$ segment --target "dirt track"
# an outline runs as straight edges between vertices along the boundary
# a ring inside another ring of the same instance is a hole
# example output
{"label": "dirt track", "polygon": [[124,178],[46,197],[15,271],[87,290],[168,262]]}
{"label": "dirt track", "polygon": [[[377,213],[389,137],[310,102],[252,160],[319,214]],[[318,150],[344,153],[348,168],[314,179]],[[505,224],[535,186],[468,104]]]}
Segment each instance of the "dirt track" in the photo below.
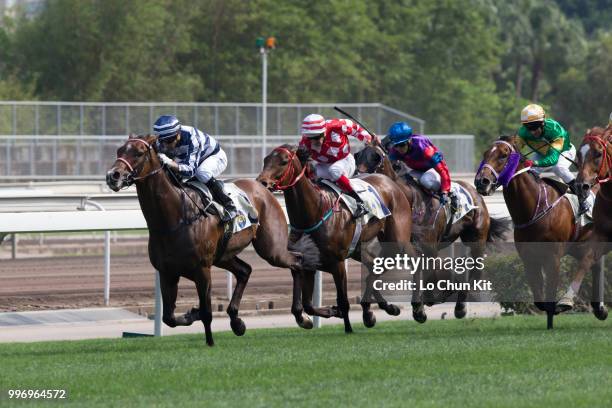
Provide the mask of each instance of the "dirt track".
{"label": "dirt track", "polygon": [[[75,242],[61,241],[41,246],[33,242],[20,242],[18,248],[18,259],[0,259],[0,311],[15,311],[103,306],[104,262],[102,255],[76,255],[82,253],[101,252],[100,240]],[[111,267],[111,285],[110,294],[111,306],[124,307],[137,311],[149,312],[153,306],[154,274],[147,256],[145,240],[137,240],[125,244],[121,242],[112,244]],[[290,307],[292,281],[290,271],[271,267],[251,250],[243,253],[241,257],[254,268],[243,298],[243,309],[269,308],[269,301],[274,302],[274,308]],[[226,271],[213,268],[213,310],[227,307],[226,288]],[[179,297],[177,301],[177,312],[198,302],[193,282],[182,279],[179,285]],[[354,296],[359,295],[359,264],[351,262],[349,270],[349,295]],[[335,303],[335,289],[330,275],[324,273],[324,296],[326,303]],[[2,249],[5,256],[10,245],[4,244]],[[116,252],[124,252],[127,245],[129,254]]]}

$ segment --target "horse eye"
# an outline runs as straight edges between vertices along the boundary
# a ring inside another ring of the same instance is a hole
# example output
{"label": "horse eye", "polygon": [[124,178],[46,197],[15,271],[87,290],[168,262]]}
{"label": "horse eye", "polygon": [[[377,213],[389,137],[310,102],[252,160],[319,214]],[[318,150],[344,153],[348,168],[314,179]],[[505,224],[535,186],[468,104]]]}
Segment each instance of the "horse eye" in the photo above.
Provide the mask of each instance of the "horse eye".
{"label": "horse eye", "polygon": [[593,153],[593,157],[596,158],[598,158],[602,156],[602,152],[595,150]]}
{"label": "horse eye", "polygon": [[502,153],[499,158],[500,160],[502,159],[506,159],[508,156],[508,154],[504,153]]}

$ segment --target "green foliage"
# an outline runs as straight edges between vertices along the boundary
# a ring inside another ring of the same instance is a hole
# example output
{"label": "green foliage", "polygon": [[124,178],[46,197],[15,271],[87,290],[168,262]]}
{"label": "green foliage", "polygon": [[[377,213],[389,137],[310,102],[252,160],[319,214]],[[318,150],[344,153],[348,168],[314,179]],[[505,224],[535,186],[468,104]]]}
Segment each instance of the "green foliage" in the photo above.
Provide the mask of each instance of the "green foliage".
{"label": "green foliage", "polygon": [[577,139],[587,127],[604,122],[612,105],[609,72],[612,42],[604,17],[612,13],[611,1],[543,0],[463,0],[330,1],[218,0],[132,0],[49,0],[37,18],[5,21],[0,33],[0,98],[70,100],[257,101],[261,96],[261,59],[254,43],[258,36],[276,36],[279,47],[269,54],[269,102],[382,102],[425,118],[429,133],[475,133],[478,152],[494,138],[516,131],[520,109],[531,101],[550,107],[550,115],[568,127]]}

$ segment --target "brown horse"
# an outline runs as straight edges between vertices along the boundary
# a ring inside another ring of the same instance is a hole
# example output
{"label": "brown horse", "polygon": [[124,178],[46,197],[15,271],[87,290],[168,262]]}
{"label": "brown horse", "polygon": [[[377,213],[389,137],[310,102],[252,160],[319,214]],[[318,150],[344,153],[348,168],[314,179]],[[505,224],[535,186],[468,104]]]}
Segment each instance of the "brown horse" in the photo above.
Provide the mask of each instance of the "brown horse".
{"label": "brown horse", "polygon": [[[425,255],[435,257],[441,249],[448,246],[458,238],[470,249],[470,255],[474,258],[483,256],[487,242],[493,242],[502,239],[509,230],[510,221],[506,219],[495,219],[490,217],[485,201],[472,186],[460,181],[458,183],[468,190],[476,207],[453,225],[447,225],[447,219],[445,211],[440,211],[439,200],[434,198],[433,194],[424,190],[410,175],[402,176],[397,174],[383,147],[379,145],[370,145],[355,154],[357,172],[364,173],[379,173],[384,174],[393,179],[399,184],[411,204],[413,212],[413,240]],[[459,291],[454,313],[457,318],[463,318],[466,314],[465,302],[467,298],[467,291]],[[412,306],[414,319],[422,323],[427,319],[422,302],[415,301]],[[473,271],[473,278],[478,280],[477,271]],[[440,294],[447,298],[451,293]],[[438,301],[444,301],[439,296]],[[428,302],[428,306],[434,303]]]}
{"label": "brown horse", "polygon": [[[597,184],[601,186],[596,198],[593,210],[593,216],[594,222],[592,239],[595,244],[597,258],[604,255],[612,250],[612,128],[612,124],[605,129],[597,127],[588,130],[578,151],[578,159],[579,169],[577,180],[583,194],[588,193],[592,186]],[[593,310],[604,309],[599,312],[602,317],[607,316],[607,311],[599,301],[603,299],[598,296],[593,298],[592,304]],[[603,283],[596,279],[600,274],[594,274],[594,291]]]}
{"label": "brown horse", "polygon": [[[350,257],[363,263],[369,261],[368,254],[362,253],[362,246],[357,245],[353,254],[349,254],[352,239],[357,227],[357,222],[346,207],[338,205],[337,199],[333,193],[321,189],[308,178],[304,177],[308,164],[309,153],[306,149],[285,144],[273,150],[265,159],[263,169],[257,179],[262,185],[272,190],[283,190],[287,211],[293,231],[293,239],[300,235],[310,235],[320,250],[321,270],[331,273],[336,286],[338,308],[315,308],[312,304],[314,273],[303,274],[303,305],[306,313],[326,318],[339,317],[344,319],[345,332],[350,333],[352,329],[349,317],[349,303],[347,293],[347,279],[344,260]],[[410,206],[404,195],[394,182],[384,175],[371,175],[363,179],[375,187],[383,201],[392,214],[384,219],[371,219],[362,229],[359,239],[359,243],[367,243],[376,238],[381,242],[394,242],[410,250],[411,218]],[[369,300],[364,298],[361,302],[364,324],[368,327],[374,326],[376,320],[371,310]],[[398,315],[400,311],[397,306],[387,303],[378,292],[373,291],[379,306],[389,314]]]}
{"label": "brown horse", "polygon": [[[593,248],[588,244],[592,231],[592,223],[580,228],[575,221],[573,211],[569,201],[563,198],[564,190],[560,191],[555,186],[534,174],[524,164],[524,159],[517,146],[517,136],[499,138],[483,155],[483,160],[475,178],[475,184],[480,194],[489,195],[502,184],[504,198],[515,226],[514,237],[517,250],[525,266],[526,277],[531,288],[536,306],[547,313],[547,328],[553,328],[553,315],[570,309],[573,294],[577,292],[587,269],[596,267]],[[560,269],[560,260],[566,253],[574,257],[579,261],[577,274],[568,291],[563,297],[564,302],[556,303]],[[594,313],[599,319],[601,312],[598,308]],[[522,244],[535,242],[547,244]],[[547,278],[543,281],[542,270]]]}
{"label": "brown horse", "polygon": [[[212,314],[211,305],[211,267],[214,265],[232,272],[236,278],[236,285],[227,311],[233,332],[239,336],[245,333],[245,324],[238,316],[240,301],[251,272],[251,267],[237,256],[251,242],[258,255],[274,266],[291,269],[294,282],[294,292],[300,288],[300,275],[302,266],[309,269],[316,267],[316,252],[316,247],[303,240],[299,244],[307,255],[288,251],[288,228],[282,208],[272,194],[253,180],[241,179],[235,181],[236,185],[245,192],[258,213],[259,223],[232,235],[228,240],[224,240],[224,226],[218,216],[200,211],[205,207],[198,193],[186,190],[180,183],[172,181],[170,172],[165,172],[158,156],[155,136],[148,135],[140,137],[130,137],[117,151],[117,159],[106,175],[106,182],[114,192],[135,183],[139,202],[149,230],[149,257],[153,266],[159,271],[163,304],[163,322],[169,326],[188,325],[199,318],[204,323],[206,343],[210,346],[214,345],[211,329]],[[199,308],[177,318],[174,313],[180,276],[194,281],[199,296]],[[313,327],[309,318],[304,319],[301,314],[295,316],[299,325]]]}

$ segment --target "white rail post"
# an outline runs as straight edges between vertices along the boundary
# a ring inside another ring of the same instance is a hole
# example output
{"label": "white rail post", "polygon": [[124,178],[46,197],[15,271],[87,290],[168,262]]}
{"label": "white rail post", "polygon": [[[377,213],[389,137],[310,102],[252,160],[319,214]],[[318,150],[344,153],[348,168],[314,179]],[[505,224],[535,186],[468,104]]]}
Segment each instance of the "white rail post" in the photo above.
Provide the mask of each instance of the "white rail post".
{"label": "white rail post", "polygon": [[162,312],[163,306],[161,294],[160,276],[159,271],[155,270],[155,300],[154,323],[154,337],[162,337]]}
{"label": "white rail post", "polygon": [[17,234],[13,233],[11,237],[11,253],[12,259],[16,259],[17,255],[17,245],[18,239]]}
{"label": "white rail post", "polygon": [[227,280],[226,287],[227,299],[231,301],[233,290],[233,276],[231,272],[226,272],[226,276]]}
{"label": "white rail post", "polygon": [[[317,270],[315,274],[314,284],[313,299],[313,305],[316,309],[322,307],[322,272]],[[313,322],[314,328],[321,328],[321,318],[318,316],[313,316]]]}
{"label": "white rail post", "polygon": [[[105,231],[104,242],[105,249],[104,258],[104,305],[109,307],[110,303],[110,247],[111,231]],[[88,198],[84,198],[81,203],[81,209],[86,210],[86,206],[90,205],[101,211],[105,211],[105,208],[97,202],[89,200]]]}

